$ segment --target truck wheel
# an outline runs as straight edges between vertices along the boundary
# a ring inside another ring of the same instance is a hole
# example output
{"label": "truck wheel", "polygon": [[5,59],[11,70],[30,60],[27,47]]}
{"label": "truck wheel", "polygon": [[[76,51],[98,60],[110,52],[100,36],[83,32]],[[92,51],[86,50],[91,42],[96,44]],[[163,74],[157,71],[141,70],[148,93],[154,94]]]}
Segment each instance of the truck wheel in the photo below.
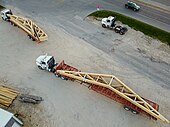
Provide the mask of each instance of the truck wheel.
{"label": "truck wheel", "polygon": [[55,72],[55,76],[59,78],[60,77],[62,76],[60,74],[56,74]]}
{"label": "truck wheel", "polygon": [[137,11],[134,7],[133,11]]}
{"label": "truck wheel", "polygon": [[120,32],[120,35],[123,35],[125,33]]}
{"label": "truck wheel", "polygon": [[124,106],[124,108],[126,111],[130,111],[130,108],[126,106]]}
{"label": "truck wheel", "polygon": [[29,39],[31,39],[31,37],[32,36],[28,35]]}
{"label": "truck wheel", "polygon": [[11,23],[10,21],[11,25],[16,26],[18,26],[12,22]]}
{"label": "truck wheel", "polygon": [[128,5],[124,5],[126,6],[124,7],[128,9]]}
{"label": "truck wheel", "polygon": [[101,25],[103,26],[101,27],[106,28],[106,25],[104,24]]}
{"label": "truck wheel", "polygon": [[63,76],[60,77],[62,78],[60,79],[65,80],[65,77]]}
{"label": "truck wheel", "polygon": [[53,67],[51,70],[52,73],[55,73],[55,69]]}
{"label": "truck wheel", "polygon": [[61,79],[63,80],[67,80],[69,79],[63,76],[61,76]]}
{"label": "truck wheel", "polygon": [[114,31],[117,33],[119,33],[119,31],[117,30]]}
{"label": "truck wheel", "polygon": [[31,36],[32,41],[34,41],[36,40],[32,37]]}
{"label": "truck wheel", "polygon": [[12,24],[14,23],[10,22],[11,25],[14,25]]}
{"label": "truck wheel", "polygon": [[42,70],[44,69],[40,66],[37,67],[41,70]]}
{"label": "truck wheel", "polygon": [[4,20],[5,22],[5,20],[2,16],[2,20]]}
{"label": "truck wheel", "polygon": [[130,111],[134,114],[138,114],[140,113],[134,110],[132,110]]}

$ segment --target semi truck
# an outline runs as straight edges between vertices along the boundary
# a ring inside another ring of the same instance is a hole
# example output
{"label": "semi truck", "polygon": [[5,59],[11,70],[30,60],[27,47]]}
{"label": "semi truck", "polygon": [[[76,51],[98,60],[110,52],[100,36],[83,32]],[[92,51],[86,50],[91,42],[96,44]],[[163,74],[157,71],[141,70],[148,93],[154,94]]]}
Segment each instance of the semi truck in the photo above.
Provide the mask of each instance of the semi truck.
{"label": "semi truck", "polygon": [[123,106],[126,111],[130,111],[134,114],[137,114],[142,113],[146,115],[155,120],[159,119],[163,121],[164,122],[169,123],[169,121],[162,115],[158,112],[159,108],[158,104],[150,100],[140,96],[131,89],[115,76],[114,75],[102,74],[92,73],[82,72],[76,68],[67,64],[66,64],[63,59],[60,63],[55,63],[55,60],[53,56],[50,56],[46,54],[47,55],[43,55],[39,56],[36,60],[36,63],[39,69],[49,71],[53,73],[58,77],[59,77],[64,80],[73,80],[71,81],[77,80],[81,82],[81,83],[85,83],[88,84],[89,89],[93,90],[114,100],[122,104],[123,104]]}
{"label": "semi truck", "polygon": [[1,17],[3,20],[11,23],[11,25],[17,26],[26,32],[29,38],[33,41],[37,41],[38,43],[48,40],[48,37],[46,33],[37,25],[32,21],[29,19],[14,15],[13,14],[11,10],[9,9],[5,9],[1,11]]}
{"label": "semi truck", "polygon": [[116,20],[116,16],[110,16],[106,18],[103,18],[101,22],[103,28],[108,28],[114,30],[115,32],[121,34],[119,35],[124,35],[128,30],[125,26],[119,25],[117,25],[115,24]]}

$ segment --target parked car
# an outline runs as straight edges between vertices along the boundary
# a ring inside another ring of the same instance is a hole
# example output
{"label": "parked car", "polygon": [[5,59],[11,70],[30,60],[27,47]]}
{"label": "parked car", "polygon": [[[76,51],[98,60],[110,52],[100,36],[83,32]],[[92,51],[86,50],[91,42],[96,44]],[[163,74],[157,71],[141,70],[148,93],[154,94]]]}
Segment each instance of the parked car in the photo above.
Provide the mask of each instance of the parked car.
{"label": "parked car", "polygon": [[126,5],[125,3],[125,8],[127,8],[128,10],[128,8],[133,10],[134,11],[139,11],[140,10],[140,6],[133,2],[129,1],[128,1]]}
{"label": "parked car", "polygon": [[121,34],[119,35],[124,35],[128,30],[126,27],[122,26],[116,26],[115,28],[115,32]]}

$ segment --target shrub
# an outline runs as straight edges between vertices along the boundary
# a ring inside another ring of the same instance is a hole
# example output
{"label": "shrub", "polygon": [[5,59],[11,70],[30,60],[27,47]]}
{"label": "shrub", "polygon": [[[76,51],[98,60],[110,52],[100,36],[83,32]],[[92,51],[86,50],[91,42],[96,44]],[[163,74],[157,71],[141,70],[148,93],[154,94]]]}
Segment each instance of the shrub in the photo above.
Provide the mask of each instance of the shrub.
{"label": "shrub", "polygon": [[4,10],[4,7],[0,5],[0,12],[3,8]]}

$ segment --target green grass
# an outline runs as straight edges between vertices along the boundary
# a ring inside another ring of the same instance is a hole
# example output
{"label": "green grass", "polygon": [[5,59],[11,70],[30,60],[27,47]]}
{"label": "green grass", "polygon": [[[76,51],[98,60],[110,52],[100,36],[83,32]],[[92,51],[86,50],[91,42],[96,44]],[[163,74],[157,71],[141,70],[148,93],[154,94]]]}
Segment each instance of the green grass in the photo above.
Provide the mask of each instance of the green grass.
{"label": "green grass", "polygon": [[0,5],[0,12],[3,8],[4,10],[4,7]]}
{"label": "green grass", "polygon": [[116,16],[116,19],[120,21],[124,24],[126,24],[132,28],[139,31],[143,32],[144,34],[159,40],[169,45],[170,45],[170,33],[155,27],[150,25],[137,20],[123,15],[115,12],[103,10],[102,11],[98,11],[91,14],[88,16],[100,17],[102,18],[110,16]]}

